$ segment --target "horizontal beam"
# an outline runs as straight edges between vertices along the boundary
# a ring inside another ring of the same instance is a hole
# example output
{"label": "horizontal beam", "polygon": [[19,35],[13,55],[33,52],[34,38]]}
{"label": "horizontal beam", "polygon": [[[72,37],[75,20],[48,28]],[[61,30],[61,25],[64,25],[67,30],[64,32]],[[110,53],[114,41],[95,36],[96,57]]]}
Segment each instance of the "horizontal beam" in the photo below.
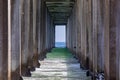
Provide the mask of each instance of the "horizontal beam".
{"label": "horizontal beam", "polygon": [[67,24],[67,22],[61,22],[55,21],[54,24]]}
{"label": "horizontal beam", "polygon": [[69,19],[67,18],[58,18],[60,19],[55,19],[53,20],[60,21],[65,21]]}
{"label": "horizontal beam", "polygon": [[59,13],[50,13],[52,18],[55,19],[68,19],[68,18],[70,15],[70,13],[61,13],[57,12]]}
{"label": "horizontal beam", "polygon": [[[70,14],[69,12],[52,12],[49,14],[56,15],[57,15],[66,16]],[[62,14],[63,15],[61,15],[61,14]]]}
{"label": "horizontal beam", "polygon": [[46,4],[74,4],[76,2],[46,2]]}
{"label": "horizontal beam", "polygon": [[60,6],[65,7],[73,7],[74,4],[60,4],[54,3],[56,4],[46,4],[48,8],[49,7],[62,7]]}
{"label": "horizontal beam", "polygon": [[53,23],[56,25],[67,25],[67,23]]}
{"label": "horizontal beam", "polygon": [[70,13],[72,9],[63,9],[57,8],[59,9],[55,8],[57,9],[49,9],[48,8],[49,12],[54,13]]}
{"label": "horizontal beam", "polygon": [[47,2],[75,2],[75,0],[44,0]]}
{"label": "horizontal beam", "polygon": [[49,10],[53,10],[60,9],[68,10],[69,9],[70,10],[74,7],[64,6],[60,6],[56,7],[48,7]]}
{"label": "horizontal beam", "polygon": [[72,9],[72,7],[48,7],[48,10],[51,12],[70,12]]}

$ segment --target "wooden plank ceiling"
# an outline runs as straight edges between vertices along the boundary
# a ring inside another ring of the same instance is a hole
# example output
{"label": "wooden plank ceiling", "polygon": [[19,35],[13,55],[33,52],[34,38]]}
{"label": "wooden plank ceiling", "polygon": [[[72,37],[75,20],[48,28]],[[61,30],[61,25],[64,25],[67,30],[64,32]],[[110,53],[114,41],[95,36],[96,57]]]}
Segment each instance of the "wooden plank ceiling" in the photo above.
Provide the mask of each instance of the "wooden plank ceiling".
{"label": "wooden plank ceiling", "polygon": [[74,0],[46,0],[46,4],[50,13],[50,15],[51,15],[53,19],[55,24],[66,24],[67,22],[68,17],[69,17],[71,12],[74,5]]}

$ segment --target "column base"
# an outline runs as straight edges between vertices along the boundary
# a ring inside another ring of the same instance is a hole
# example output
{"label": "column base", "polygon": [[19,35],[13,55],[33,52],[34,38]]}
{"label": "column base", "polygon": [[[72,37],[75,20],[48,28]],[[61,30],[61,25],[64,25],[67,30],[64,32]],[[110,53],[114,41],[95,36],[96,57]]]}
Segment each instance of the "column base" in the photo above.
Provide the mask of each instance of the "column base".
{"label": "column base", "polygon": [[15,72],[11,72],[11,80],[23,80],[23,79],[20,74],[19,71],[21,69],[17,69]]}
{"label": "column base", "polygon": [[37,68],[40,68],[40,64],[38,60],[38,56],[39,58],[38,54],[35,54],[33,57],[33,66]]}
{"label": "column base", "polygon": [[27,66],[28,70],[33,71],[35,71],[35,67],[33,65],[33,60],[31,59],[29,59],[27,63]]}
{"label": "column base", "polygon": [[39,60],[42,61],[46,58],[47,58],[46,55],[47,51],[42,51],[44,52],[41,52],[39,56]]}
{"label": "column base", "polygon": [[29,67],[28,69],[28,65],[24,64],[23,64],[21,68],[21,72],[22,76],[27,77],[31,77],[31,73]]}

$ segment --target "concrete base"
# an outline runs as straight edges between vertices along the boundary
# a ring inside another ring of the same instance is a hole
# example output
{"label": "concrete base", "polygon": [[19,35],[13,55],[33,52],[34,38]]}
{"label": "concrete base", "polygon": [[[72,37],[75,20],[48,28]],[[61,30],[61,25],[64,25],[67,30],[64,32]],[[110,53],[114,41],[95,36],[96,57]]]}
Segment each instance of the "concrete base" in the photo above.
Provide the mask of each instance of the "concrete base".
{"label": "concrete base", "polygon": [[38,54],[35,54],[33,57],[33,66],[37,68],[41,67],[40,66],[40,64],[38,60]]}
{"label": "concrete base", "polygon": [[21,78],[19,71],[21,71],[19,69],[21,68],[18,68],[15,72],[11,72],[11,80],[23,80],[22,76]]}
{"label": "concrete base", "polygon": [[35,68],[33,64],[33,59],[30,59],[29,57],[28,62],[28,69],[31,71],[35,71]]}
{"label": "concrete base", "polygon": [[0,80],[7,80],[7,75],[3,76],[0,76]]}
{"label": "concrete base", "polygon": [[47,51],[42,51],[44,52],[41,52],[39,56],[39,60],[42,61],[46,58],[46,55]]}
{"label": "concrete base", "polygon": [[28,65],[24,64],[23,64],[21,68],[22,68],[21,71],[22,76],[29,77],[31,77],[31,73],[29,68],[28,70]]}

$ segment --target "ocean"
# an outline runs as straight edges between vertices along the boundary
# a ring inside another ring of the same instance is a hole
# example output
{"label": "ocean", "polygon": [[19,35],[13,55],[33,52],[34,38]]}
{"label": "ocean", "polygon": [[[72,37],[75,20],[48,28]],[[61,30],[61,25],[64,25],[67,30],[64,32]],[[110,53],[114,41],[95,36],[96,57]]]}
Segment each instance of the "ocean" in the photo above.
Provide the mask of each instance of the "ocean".
{"label": "ocean", "polygon": [[55,47],[60,47],[65,48],[66,47],[66,43],[64,42],[56,42],[55,45]]}

